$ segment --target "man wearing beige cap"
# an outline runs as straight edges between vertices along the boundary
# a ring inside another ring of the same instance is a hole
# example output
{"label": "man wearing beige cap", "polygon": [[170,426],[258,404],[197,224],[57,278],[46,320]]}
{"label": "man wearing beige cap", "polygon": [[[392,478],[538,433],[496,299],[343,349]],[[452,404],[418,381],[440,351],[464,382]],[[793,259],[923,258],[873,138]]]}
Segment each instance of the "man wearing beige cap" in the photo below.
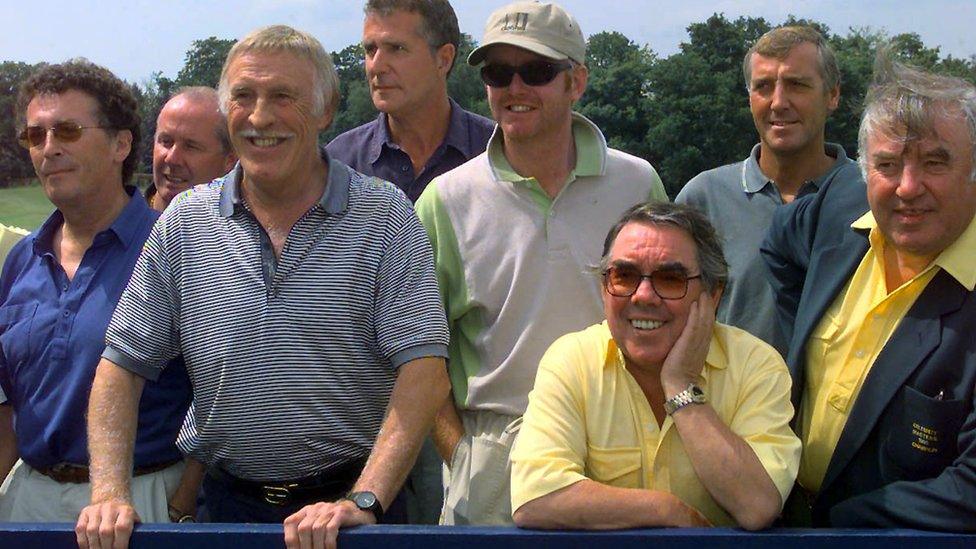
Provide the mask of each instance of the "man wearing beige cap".
{"label": "man wearing beige cap", "polygon": [[511,524],[509,451],[515,440],[540,358],[557,337],[603,320],[599,280],[586,268],[599,262],[604,237],[621,214],[635,204],[651,200],[667,200],[659,177],[646,161],[607,147],[603,134],[593,123],[571,109],[586,87],[585,41],[576,20],[557,4],[518,1],[495,11],[489,18],[481,46],[470,53],[468,64],[479,65],[497,127],[484,153],[431,182],[415,206],[432,240],[439,283],[451,330],[449,370],[454,400],[445,403],[434,427],[434,440],[448,465],[444,506],[441,519],[442,524]]}

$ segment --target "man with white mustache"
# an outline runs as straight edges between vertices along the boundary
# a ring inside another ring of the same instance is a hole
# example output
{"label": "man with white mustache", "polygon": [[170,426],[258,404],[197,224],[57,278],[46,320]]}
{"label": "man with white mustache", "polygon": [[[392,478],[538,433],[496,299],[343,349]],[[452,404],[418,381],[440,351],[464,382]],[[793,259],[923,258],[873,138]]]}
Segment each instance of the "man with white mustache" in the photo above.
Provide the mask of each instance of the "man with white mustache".
{"label": "man with white mustache", "polygon": [[585,41],[577,21],[561,7],[552,3],[514,2],[494,12],[488,20],[481,46],[470,53],[468,64],[482,66],[481,73],[497,125],[486,152],[432,182],[417,203],[417,211],[433,243],[441,292],[452,333],[449,365],[454,399],[445,401],[432,436],[449,469],[442,524],[511,524],[509,451],[516,436],[540,358],[555,338],[598,322],[603,317],[598,280],[585,268],[598,260],[602,240],[619,215],[635,204],[651,200],[668,200],[659,177],[646,161],[610,148],[597,126],[571,109],[586,88]]}
{"label": "man with white mustache", "polygon": [[216,522],[283,523],[288,547],[334,547],[339,527],[405,520],[405,511],[397,496],[437,410],[450,391],[444,363],[449,337],[438,293],[430,244],[405,195],[386,181],[364,175],[331,158],[318,144],[318,134],[328,128],[339,102],[338,79],[330,57],[312,35],[279,24],[254,31],[235,44],[223,66],[219,94],[239,163],[233,172],[176,200],[161,216],[146,245],[106,335],[106,347],[93,384],[88,415],[93,477],[91,504],[80,515],[75,531],[83,548],[125,544],[137,517],[127,487],[134,405],[145,383],[164,373],[164,360],[182,354],[192,381],[194,404],[178,442],[187,455],[208,466],[203,483],[210,518]]}
{"label": "man with white mustache", "polygon": [[773,293],[765,277],[765,270],[759,254],[759,246],[775,211],[798,197],[814,192],[830,181],[864,187],[855,161],[848,158],[840,145],[825,142],[825,124],[828,116],[837,108],[840,97],[840,72],[832,49],[818,31],[810,27],[790,26],[770,30],[755,43],[743,59],[743,70],[751,110],[760,141],[745,160],[703,172],[689,181],[676,198],[676,202],[694,206],[705,214],[723,237],[725,254],[730,266],[730,278],[717,314],[718,321],[744,329],[774,346],[785,356],[787,343],[782,327],[776,320]]}
{"label": "man with white mustache", "polygon": [[220,110],[216,91],[208,87],[199,86],[182,88],[163,106],[157,118],[153,149],[153,184],[146,189],[145,196],[151,207],[160,212],[166,208],[175,196],[195,185],[207,183],[229,172],[237,160],[229,139],[226,117]]}

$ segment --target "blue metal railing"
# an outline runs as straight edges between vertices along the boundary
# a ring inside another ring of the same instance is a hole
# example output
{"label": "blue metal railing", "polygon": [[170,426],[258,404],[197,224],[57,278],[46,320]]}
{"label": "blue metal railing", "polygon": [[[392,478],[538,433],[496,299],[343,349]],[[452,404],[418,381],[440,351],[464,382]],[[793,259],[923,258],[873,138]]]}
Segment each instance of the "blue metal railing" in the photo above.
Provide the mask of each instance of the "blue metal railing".
{"label": "blue metal railing", "polygon": [[[911,549],[976,548],[976,535],[926,532],[913,530],[817,530],[775,529],[754,533],[725,528],[699,529],[651,529],[605,532],[535,531],[503,527],[359,526],[341,531],[339,538],[340,549],[372,548],[422,549],[433,548],[484,549],[491,548],[520,549],[578,548],[593,549],[611,548],[710,549],[778,548],[799,549],[818,549],[824,547],[850,547],[858,549]],[[130,548],[223,549],[246,549],[284,546],[281,525],[198,524],[189,525],[148,524],[138,526],[131,539]],[[0,524],[0,549],[55,549],[76,547],[72,524]]]}

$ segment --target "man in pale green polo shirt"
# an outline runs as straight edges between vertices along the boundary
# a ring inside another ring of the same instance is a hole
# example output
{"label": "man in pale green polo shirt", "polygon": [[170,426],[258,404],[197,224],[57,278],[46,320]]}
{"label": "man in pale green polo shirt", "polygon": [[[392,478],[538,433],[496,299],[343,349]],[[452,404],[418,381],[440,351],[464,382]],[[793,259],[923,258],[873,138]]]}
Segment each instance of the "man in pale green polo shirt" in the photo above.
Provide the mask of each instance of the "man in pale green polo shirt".
{"label": "man in pale green polo shirt", "polygon": [[18,227],[4,225],[0,222],[0,272],[2,272],[2,268],[6,257],[10,250],[22,237],[30,233]]}
{"label": "man in pale green polo shirt", "polygon": [[448,466],[442,524],[511,524],[509,453],[542,355],[555,338],[601,321],[603,317],[599,280],[586,267],[599,261],[604,237],[621,214],[635,204],[651,200],[667,200],[660,178],[646,161],[607,147],[603,133],[590,121],[571,110],[586,88],[585,42],[577,22],[558,5],[518,1],[491,14],[481,46],[470,53],[468,64],[480,66],[492,113],[498,124],[485,153],[432,181],[415,206],[433,242],[438,277],[451,331],[449,368],[454,399],[445,403],[434,429],[433,438]]}

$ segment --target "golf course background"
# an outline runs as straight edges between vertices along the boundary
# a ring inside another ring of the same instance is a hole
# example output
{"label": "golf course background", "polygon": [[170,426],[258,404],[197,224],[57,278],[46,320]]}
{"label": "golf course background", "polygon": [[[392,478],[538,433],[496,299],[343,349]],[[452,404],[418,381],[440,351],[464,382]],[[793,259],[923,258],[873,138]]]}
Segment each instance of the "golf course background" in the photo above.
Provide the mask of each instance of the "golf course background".
{"label": "golf course background", "polygon": [[0,188],[0,223],[20,227],[32,231],[40,225],[54,209],[53,205],[49,202],[38,184],[28,186]]}

